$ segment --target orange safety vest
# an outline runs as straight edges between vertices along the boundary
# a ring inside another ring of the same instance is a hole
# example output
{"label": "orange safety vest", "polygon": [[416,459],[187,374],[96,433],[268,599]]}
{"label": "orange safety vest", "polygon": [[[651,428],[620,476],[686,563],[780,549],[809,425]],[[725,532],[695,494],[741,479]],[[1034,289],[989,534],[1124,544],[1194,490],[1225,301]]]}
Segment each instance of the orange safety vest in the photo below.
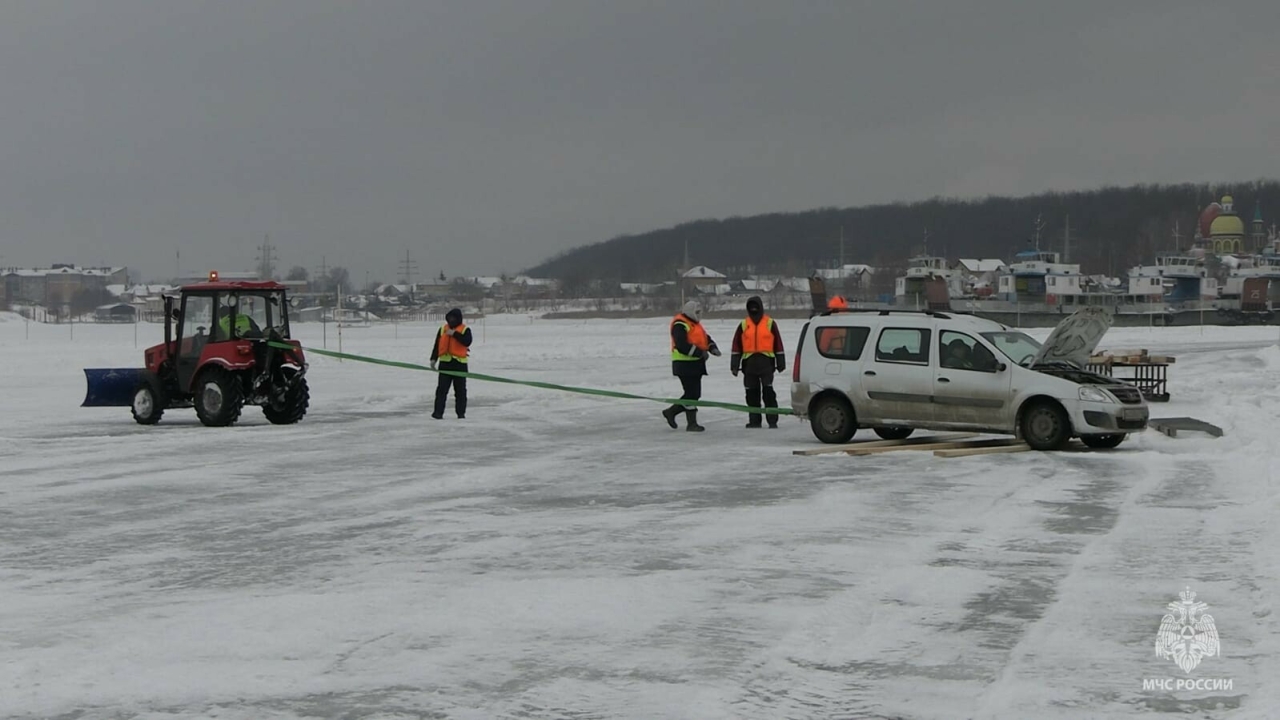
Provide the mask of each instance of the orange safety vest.
{"label": "orange safety vest", "polygon": [[771,358],[775,356],[774,349],[773,320],[765,314],[759,323],[753,322],[749,317],[741,322],[741,333],[742,355],[744,359],[754,354],[763,354]]}
{"label": "orange safety vest", "polygon": [[[461,343],[456,337],[445,334],[448,327],[447,322],[441,329],[437,343],[437,349],[438,359],[443,362],[456,361],[464,363],[468,362],[468,354],[469,348]],[[461,324],[453,330],[457,334],[463,334],[467,329],[465,324]]]}
{"label": "orange safety vest", "polygon": [[827,331],[823,335],[823,343],[820,349],[824,354],[832,355],[842,353],[845,345],[848,332],[846,328],[841,327],[839,328],[823,328]]}
{"label": "orange safety vest", "polygon": [[[683,315],[678,315],[673,320],[670,327],[672,331],[677,323],[685,326],[688,340],[694,347],[704,351],[709,350],[709,338],[700,323],[695,322]],[[677,361],[696,361],[700,358],[682,354],[676,348],[673,337],[671,343],[672,360]]]}

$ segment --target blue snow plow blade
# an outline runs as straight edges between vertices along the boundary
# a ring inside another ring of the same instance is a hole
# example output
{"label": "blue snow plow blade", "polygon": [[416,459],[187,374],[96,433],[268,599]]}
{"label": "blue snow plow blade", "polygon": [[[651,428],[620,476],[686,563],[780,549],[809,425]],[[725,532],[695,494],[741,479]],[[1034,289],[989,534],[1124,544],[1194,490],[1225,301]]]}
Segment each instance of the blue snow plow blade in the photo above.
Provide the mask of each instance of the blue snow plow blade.
{"label": "blue snow plow blade", "polygon": [[126,368],[128,369],[84,369],[87,382],[87,393],[81,407],[127,407],[132,405],[134,395],[147,372],[142,369]]}

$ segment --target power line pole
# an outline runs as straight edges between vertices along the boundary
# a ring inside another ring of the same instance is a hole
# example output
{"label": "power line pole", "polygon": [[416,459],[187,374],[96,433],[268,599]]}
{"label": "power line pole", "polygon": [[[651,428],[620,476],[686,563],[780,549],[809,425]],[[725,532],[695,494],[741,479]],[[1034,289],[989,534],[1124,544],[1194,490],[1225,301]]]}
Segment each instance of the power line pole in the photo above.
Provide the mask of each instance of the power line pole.
{"label": "power line pole", "polygon": [[839,266],[842,270],[845,265],[845,250],[843,226],[840,226],[839,253]]}
{"label": "power line pole", "polygon": [[413,284],[413,279],[418,269],[417,262],[411,259],[410,251],[406,249],[405,258],[398,263],[400,274],[403,284],[407,285],[411,287]]}
{"label": "power line pole", "polygon": [[275,253],[275,248],[270,244],[269,235],[264,235],[264,242],[259,248],[259,252],[257,258],[259,279],[264,280],[268,280],[274,278],[275,268],[275,264],[279,261]]}

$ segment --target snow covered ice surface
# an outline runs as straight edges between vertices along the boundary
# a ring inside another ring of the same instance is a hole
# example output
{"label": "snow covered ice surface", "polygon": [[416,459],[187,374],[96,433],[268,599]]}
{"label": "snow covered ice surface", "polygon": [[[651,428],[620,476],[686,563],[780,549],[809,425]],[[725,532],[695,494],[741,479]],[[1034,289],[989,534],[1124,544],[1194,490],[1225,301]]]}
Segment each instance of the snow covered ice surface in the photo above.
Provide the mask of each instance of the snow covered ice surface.
{"label": "snow covered ice surface", "polygon": [[[928,453],[794,457],[791,450],[816,444],[806,425],[785,417],[779,430],[746,431],[743,416],[715,409],[700,413],[709,432],[697,435],[667,429],[656,405],[473,382],[467,420],[428,418],[434,375],[311,356],[312,410],[299,426],[273,427],[252,407],[234,429],[203,428],[191,410],[170,410],[158,427],[136,426],[126,409],[82,409],[83,367],[138,366],[143,347],[159,341],[159,326],[116,326],[29,326],[9,315],[0,333],[0,717],[109,718],[962,718],[1277,717],[1280,709],[1280,629],[1273,609],[1280,575],[1276,444],[1280,373],[1276,328],[1112,329],[1102,346],[1172,352],[1171,403],[1151,406],[1156,416],[1190,415],[1221,425],[1226,437],[1143,433],[1112,452],[1028,453],[941,460]],[[475,371],[664,396],[678,392],[667,359],[666,319],[574,322],[495,317],[476,324]],[[1188,675],[1153,651],[1164,608],[1189,585],[1215,620],[1223,649]],[[425,364],[432,325],[344,329],[343,350]],[[1230,689],[1143,690],[1147,679],[1231,679]],[[725,357],[715,361],[707,398],[741,401]],[[710,331],[727,348],[732,324],[712,321]],[[322,344],[320,325],[300,325],[304,342]],[[790,348],[800,327],[783,322]]]}

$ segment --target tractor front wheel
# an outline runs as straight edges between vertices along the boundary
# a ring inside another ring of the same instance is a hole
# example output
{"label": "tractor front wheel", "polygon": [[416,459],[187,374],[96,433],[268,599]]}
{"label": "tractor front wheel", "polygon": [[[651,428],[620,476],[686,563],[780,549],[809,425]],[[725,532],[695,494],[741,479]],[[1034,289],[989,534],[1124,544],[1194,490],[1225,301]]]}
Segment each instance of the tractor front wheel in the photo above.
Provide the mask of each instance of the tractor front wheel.
{"label": "tractor front wheel", "polygon": [[283,382],[294,382],[277,400],[275,388],[272,392],[272,399],[262,406],[263,412],[268,421],[274,424],[294,424],[301,420],[308,410],[309,404],[309,389],[305,377],[294,378],[292,374],[286,373]]}
{"label": "tractor front wheel", "polygon": [[136,422],[143,425],[153,425],[159,422],[164,412],[167,402],[164,395],[158,388],[157,383],[147,378],[141,382],[134,395],[131,406],[131,412]]}
{"label": "tractor front wheel", "polygon": [[194,406],[199,419],[205,426],[228,426],[234,424],[239,418],[244,400],[240,378],[225,369],[214,367],[206,370],[200,374],[193,389]]}

